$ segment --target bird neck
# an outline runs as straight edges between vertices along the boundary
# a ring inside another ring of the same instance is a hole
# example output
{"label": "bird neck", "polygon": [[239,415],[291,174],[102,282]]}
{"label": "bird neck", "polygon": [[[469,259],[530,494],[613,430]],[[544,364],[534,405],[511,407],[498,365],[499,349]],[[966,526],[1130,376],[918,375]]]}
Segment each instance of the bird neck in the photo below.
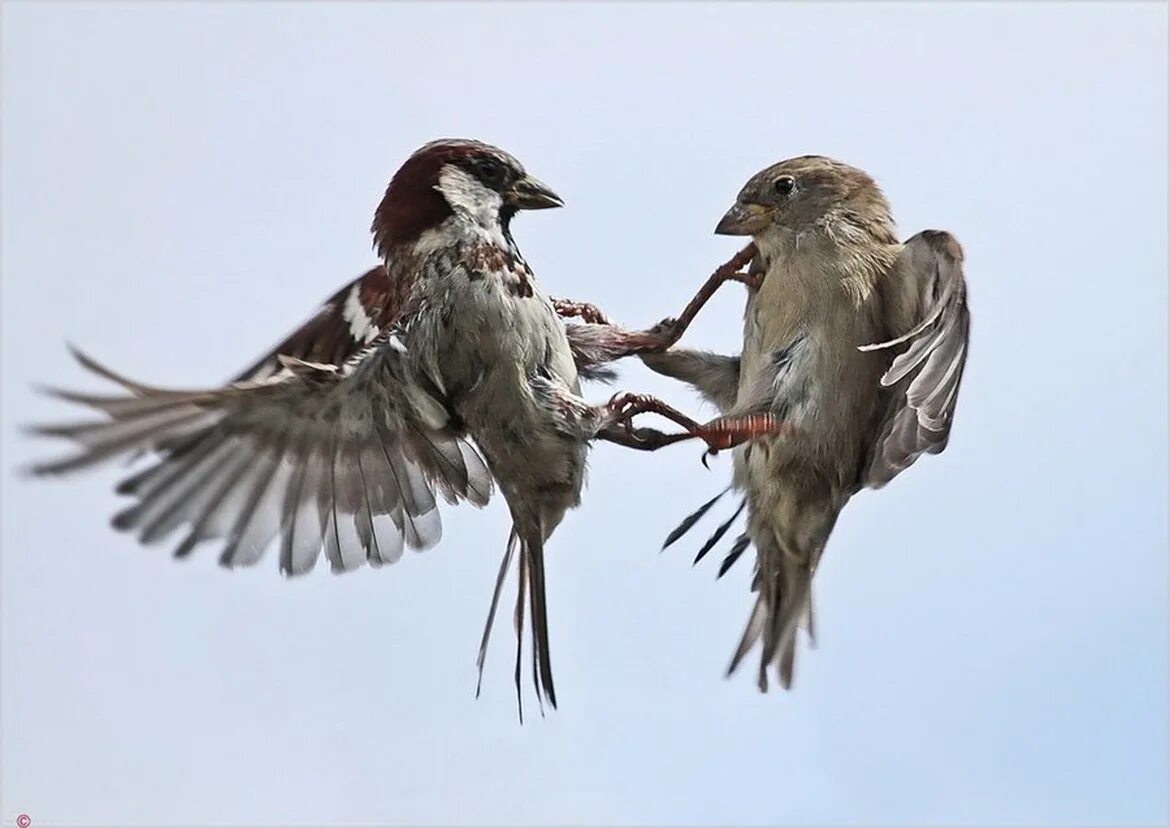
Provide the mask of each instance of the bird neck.
{"label": "bird neck", "polygon": [[755,240],[767,273],[778,272],[785,274],[779,279],[789,288],[819,294],[827,291],[843,291],[857,307],[869,297],[878,280],[892,265],[900,249],[890,228],[879,226],[869,227],[848,221],[822,222],[799,231],[787,230],[765,234]]}

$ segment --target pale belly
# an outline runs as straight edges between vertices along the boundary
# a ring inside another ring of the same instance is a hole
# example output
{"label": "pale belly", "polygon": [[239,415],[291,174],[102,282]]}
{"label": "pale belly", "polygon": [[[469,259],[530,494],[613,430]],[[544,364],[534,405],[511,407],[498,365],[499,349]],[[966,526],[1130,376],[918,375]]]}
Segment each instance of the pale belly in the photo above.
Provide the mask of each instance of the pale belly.
{"label": "pale belly", "polygon": [[767,315],[765,325],[750,304],[745,322],[744,348],[741,359],[740,399],[764,397],[773,413],[791,428],[782,435],[752,442],[736,451],[736,482],[759,490],[765,483],[773,487],[787,477],[792,485],[817,485],[818,481],[832,488],[848,487],[858,472],[880,394],[879,380],[885,364],[880,354],[861,352],[856,346],[868,341],[863,318],[852,312],[817,314],[818,308],[789,307],[789,313]]}
{"label": "pale belly", "polygon": [[506,285],[481,279],[454,293],[435,361],[452,405],[482,451],[502,491],[509,498],[536,498],[541,504],[547,532],[559,522],[565,510],[578,504],[584,479],[587,445],[582,439],[571,438],[557,427],[558,409],[533,384],[552,385],[577,397],[580,383],[564,328],[547,297],[534,284],[532,296],[518,295]]}

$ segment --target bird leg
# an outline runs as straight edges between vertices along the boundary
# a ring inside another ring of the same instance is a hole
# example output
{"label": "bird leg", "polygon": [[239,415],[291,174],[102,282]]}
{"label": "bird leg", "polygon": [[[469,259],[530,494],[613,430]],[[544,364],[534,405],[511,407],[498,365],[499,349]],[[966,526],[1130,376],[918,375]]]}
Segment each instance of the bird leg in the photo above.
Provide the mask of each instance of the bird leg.
{"label": "bird leg", "polygon": [[631,427],[629,423],[615,423],[607,426],[598,431],[596,438],[628,448],[644,451],[655,451],[666,446],[694,438],[688,431],[678,434],[667,434],[656,429],[644,427]]}
{"label": "bird leg", "polygon": [[680,316],[668,318],[645,330],[629,331],[614,323],[597,307],[589,303],[563,299],[552,299],[554,309],[561,318],[581,318],[586,324],[568,326],[566,330],[578,367],[605,364],[629,356],[666,351],[678,341],[700,310],[722,284],[728,281],[739,281],[757,290],[762,280],[760,275],[738,272],[741,268],[750,263],[756,252],[755,244],[749,244],[716,270],[686,307]]}
{"label": "bird leg", "polygon": [[[758,437],[781,433],[789,429],[788,425],[769,413],[743,415],[718,418],[702,425],[660,399],[647,395],[619,393],[610,400],[608,407],[614,418],[613,427],[600,430],[598,437],[633,448],[651,451],[674,443],[696,438],[704,440],[708,446],[708,456]],[[633,427],[632,418],[641,413],[656,413],[685,428],[685,433],[665,434],[652,429]]]}
{"label": "bird leg", "polygon": [[[756,250],[753,242],[749,244],[718,268],[684,309],[680,316],[665,319],[650,328],[639,331],[628,331],[615,324],[594,304],[564,299],[552,299],[553,307],[561,318],[581,318],[586,324],[599,326],[605,330],[593,330],[588,334],[589,344],[596,354],[586,362],[609,361],[639,354],[665,351],[677,342],[705,304],[724,282],[739,281],[757,290],[763,278],[757,274],[738,272],[754,258]],[[570,340],[584,338],[584,333],[574,335],[570,328]]]}
{"label": "bird leg", "polygon": [[659,350],[665,350],[677,343],[702,308],[723,284],[730,281],[738,281],[757,291],[764,278],[761,274],[743,273],[738,271],[750,263],[757,253],[754,243],[750,243],[715,270],[687,305],[678,317],[668,317],[644,333],[658,339],[660,343]]}
{"label": "bird leg", "polygon": [[578,367],[606,364],[629,356],[666,350],[674,342],[671,333],[660,325],[644,331],[629,331],[614,322],[595,306],[589,303],[558,299],[553,299],[554,310],[562,318],[580,318],[585,324],[566,325],[566,333]]}
{"label": "bird leg", "polygon": [[761,413],[717,418],[705,424],[694,434],[704,439],[709,445],[711,455],[721,450],[733,448],[747,441],[760,437],[785,433],[791,429],[788,424],[769,413]]}
{"label": "bird leg", "polygon": [[[641,331],[629,331],[614,323],[597,307],[589,303],[563,299],[552,299],[553,309],[561,318],[581,318],[585,324],[568,324],[565,329],[574,360],[579,370],[585,371],[629,356],[665,352],[677,342],[703,306],[725,281],[739,281],[757,290],[763,278],[759,274],[737,272],[743,265],[750,263],[756,252],[755,244],[749,244],[714,272],[678,318],[666,318],[652,327]],[[668,443],[661,442],[662,435],[652,439],[647,430],[637,448],[652,450]],[[620,442],[613,434],[600,434],[602,438]]]}

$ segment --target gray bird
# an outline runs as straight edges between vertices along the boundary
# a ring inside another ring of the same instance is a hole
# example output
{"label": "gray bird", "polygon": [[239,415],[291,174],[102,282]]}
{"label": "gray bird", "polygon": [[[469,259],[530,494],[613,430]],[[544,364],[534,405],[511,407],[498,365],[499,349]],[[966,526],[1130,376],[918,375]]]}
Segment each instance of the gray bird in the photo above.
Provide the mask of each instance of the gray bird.
{"label": "gray bird", "polygon": [[[765,691],[772,664],[785,688],[791,687],[797,629],[802,620],[813,633],[811,581],[837,516],[853,494],[866,487],[881,488],[924,453],[939,453],[946,447],[967,352],[969,325],[961,247],[949,233],[925,230],[900,245],[884,194],[865,172],[826,157],[804,156],[778,163],[751,177],[715,230],[717,234],[753,237],[739,262],[751,258],[747,273],[717,272],[681,318],[664,323],[676,336],[718,285],[733,278],[748,285],[742,354],[734,357],[683,349],[641,355],[651,370],[689,383],[731,420],[765,416],[783,422],[788,429],[736,447],[732,487],[743,491],[748,523],[719,570],[721,576],[750,545],[756,550],[755,605],[727,672],[731,673],[757,642],[762,644],[757,683]],[[718,496],[693,513],[668,539],[669,546],[713,506]],[[701,548],[697,561],[727,533],[739,510]]]}
{"label": "gray bird", "polygon": [[[185,523],[189,530],[174,554],[185,557],[202,540],[220,539],[220,562],[227,567],[255,565],[271,542],[278,540],[280,571],[291,576],[308,572],[323,552],[336,572],[397,562],[406,548],[426,549],[437,543],[442,532],[435,497],[483,506],[497,483],[514,520],[479,651],[480,670],[502,585],[518,547],[517,696],[526,609],[531,616],[534,685],[555,706],[545,598],[544,546],[568,510],[580,503],[588,443],[597,438],[650,449],[658,432],[629,427],[633,413],[664,408],[649,398],[620,395],[603,406],[582,399],[578,369],[656,345],[655,337],[597,324],[575,326],[572,346],[555,302],[543,293],[513,240],[510,223],[518,211],[562,206],[562,201],[508,153],[475,140],[439,140],[423,146],[395,173],[375,214],[371,233],[383,264],[342,288],[294,333],[225,387],[199,391],[162,390],[126,379],[78,354],[84,366],[121,387],[113,396],[54,391],[105,416],[81,423],[36,429],[80,444],[78,454],[34,468],[39,473],[64,473],[117,457],[153,453],[156,461],[118,486],[136,502],[113,519],[116,527],[137,532],[144,543],[157,542]],[[561,312],[589,314],[590,306],[561,302]]]}

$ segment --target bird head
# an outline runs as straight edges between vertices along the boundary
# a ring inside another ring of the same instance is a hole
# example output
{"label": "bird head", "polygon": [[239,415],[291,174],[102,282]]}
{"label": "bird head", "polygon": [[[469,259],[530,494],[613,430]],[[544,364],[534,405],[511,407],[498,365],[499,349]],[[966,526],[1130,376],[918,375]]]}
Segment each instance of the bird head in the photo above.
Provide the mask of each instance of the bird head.
{"label": "bird head", "polygon": [[454,215],[465,218],[489,231],[506,230],[511,219],[519,210],[558,207],[564,202],[544,184],[526,173],[522,164],[510,154],[494,146],[471,139],[440,139],[426,144],[412,154],[393,177],[376,211],[371,229],[378,252],[384,259],[394,246],[415,241],[426,231],[437,228]]}
{"label": "bird head", "polygon": [[766,243],[770,238],[822,228],[832,231],[835,224],[845,222],[867,228],[881,238],[892,235],[893,227],[888,204],[873,179],[861,170],[823,156],[801,156],[779,162],[754,175],[742,188],[734,203],[715,228],[715,234],[753,237]]}

